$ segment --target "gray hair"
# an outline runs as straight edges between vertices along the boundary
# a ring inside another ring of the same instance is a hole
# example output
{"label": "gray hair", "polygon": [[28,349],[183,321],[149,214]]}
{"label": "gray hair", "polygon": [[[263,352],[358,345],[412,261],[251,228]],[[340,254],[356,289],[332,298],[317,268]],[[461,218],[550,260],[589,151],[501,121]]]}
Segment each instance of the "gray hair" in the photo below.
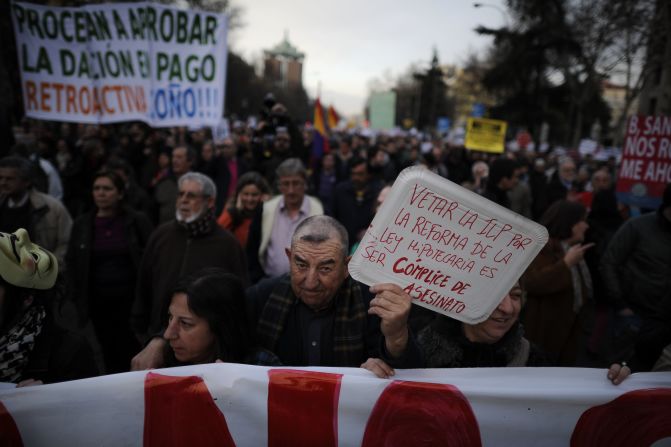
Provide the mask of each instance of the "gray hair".
{"label": "gray hair", "polygon": [[569,156],[562,156],[558,161],[558,166],[562,166],[566,164],[571,164],[574,166],[576,165],[575,161]]}
{"label": "gray hair", "polygon": [[279,165],[276,169],[276,178],[286,177],[287,176],[300,175],[303,179],[307,180],[307,172],[305,167],[299,158],[288,158]]}
{"label": "gray hair", "polygon": [[319,243],[331,240],[336,240],[341,246],[343,257],[347,257],[349,244],[347,231],[342,224],[332,217],[324,215],[310,216],[298,225],[292,237],[291,244],[292,248],[299,240],[314,243]]}
{"label": "gray hair", "polygon": [[197,183],[201,185],[202,192],[203,196],[207,197],[211,197],[216,199],[217,192],[216,187],[212,179],[206,175],[198,172],[188,172],[178,178],[178,186],[181,187],[184,181],[192,181]]}

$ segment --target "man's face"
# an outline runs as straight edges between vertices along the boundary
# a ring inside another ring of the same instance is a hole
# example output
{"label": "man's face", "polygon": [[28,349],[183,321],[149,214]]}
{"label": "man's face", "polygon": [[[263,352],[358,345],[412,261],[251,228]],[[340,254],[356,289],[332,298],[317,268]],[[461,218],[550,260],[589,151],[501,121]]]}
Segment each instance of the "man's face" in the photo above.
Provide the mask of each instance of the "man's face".
{"label": "man's face", "polygon": [[24,194],[28,190],[30,183],[26,180],[22,179],[19,174],[19,170],[15,168],[8,168],[0,168],[0,195],[16,198]]}
{"label": "man's face", "polygon": [[215,154],[215,150],[213,144],[209,143],[205,143],[202,147],[201,152],[201,157],[204,162],[208,162],[213,159],[213,158]]}
{"label": "man's face", "polygon": [[284,198],[285,206],[292,208],[299,208],[303,201],[306,186],[304,178],[299,175],[291,175],[287,176],[279,177],[279,189]]}
{"label": "man's face", "polygon": [[290,147],[290,137],[288,133],[284,133],[280,132],[276,136],[274,140],[274,147],[276,152],[283,153],[289,151]]}
{"label": "man's face", "polygon": [[475,325],[464,325],[464,331],[468,339],[473,342],[491,344],[498,342],[512,327],[518,319],[522,305],[522,290],[517,282],[511,290],[507,293],[488,319]]}
{"label": "man's face", "polygon": [[561,164],[559,168],[559,176],[563,181],[568,182],[573,182],[576,177],[576,166],[572,161],[568,161]]}
{"label": "man's face", "polygon": [[172,155],[172,168],[175,175],[179,176],[187,172],[191,169],[191,163],[188,159],[187,154],[187,149],[183,147],[178,147],[173,150]]}
{"label": "man's face", "polygon": [[350,258],[344,257],[342,247],[336,239],[330,239],[323,242],[316,243],[304,241],[297,241],[291,248],[286,250],[290,265],[290,274],[292,290],[299,299],[310,308],[316,311],[326,308],[335,296],[339,288],[348,275],[347,264]]}
{"label": "man's face", "polygon": [[368,181],[368,174],[367,167],[365,163],[360,164],[352,167],[350,173],[350,177],[355,189],[363,189]]}
{"label": "man's face", "polygon": [[178,221],[190,223],[194,221],[203,214],[206,209],[213,206],[214,202],[214,198],[203,196],[201,185],[197,182],[190,180],[185,180],[180,184],[176,204],[176,217]]}
{"label": "man's face", "polygon": [[236,146],[234,142],[231,138],[226,138],[220,146],[222,155],[225,159],[229,160],[235,157],[237,150]]}
{"label": "man's face", "polygon": [[350,144],[346,141],[341,141],[338,149],[341,155],[346,156],[348,156],[352,152]]}

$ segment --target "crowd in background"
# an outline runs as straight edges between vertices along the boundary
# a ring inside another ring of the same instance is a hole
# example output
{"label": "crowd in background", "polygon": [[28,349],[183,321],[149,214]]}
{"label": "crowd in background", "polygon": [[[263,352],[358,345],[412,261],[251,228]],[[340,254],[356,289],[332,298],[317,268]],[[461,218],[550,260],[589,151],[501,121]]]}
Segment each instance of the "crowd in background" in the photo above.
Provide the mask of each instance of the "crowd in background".
{"label": "crowd in background", "polygon": [[[25,121],[15,132],[15,142],[5,142],[0,157],[0,231],[8,234],[25,227],[32,239],[58,257],[64,279],[60,299],[53,304],[55,316],[65,326],[94,333],[99,373],[127,372],[131,359],[146,341],[166,327],[165,308],[179,305],[165,300],[181,277],[207,267],[221,267],[247,286],[288,271],[284,250],[299,220],[322,213],[335,218],[346,229],[350,251],[356,247],[388,188],[405,167],[421,166],[549,228],[550,241],[521,278],[524,305],[520,315],[526,337],[548,357],[552,365],[605,367],[614,361],[627,361],[635,371],[651,370],[671,337],[671,191],[667,188],[662,207],[636,218],[615,196],[618,163],[614,156],[602,160],[565,150],[529,151],[524,149],[498,154],[470,151],[439,136],[414,132],[374,133],[367,129],[331,130],[327,149],[314,152],[314,130],[309,124],[298,126],[281,104],[272,104],[257,122],[231,120],[229,136],[215,140],[210,129],[150,128],[141,123],[102,125]],[[286,224],[275,218],[275,208],[288,211]]]}

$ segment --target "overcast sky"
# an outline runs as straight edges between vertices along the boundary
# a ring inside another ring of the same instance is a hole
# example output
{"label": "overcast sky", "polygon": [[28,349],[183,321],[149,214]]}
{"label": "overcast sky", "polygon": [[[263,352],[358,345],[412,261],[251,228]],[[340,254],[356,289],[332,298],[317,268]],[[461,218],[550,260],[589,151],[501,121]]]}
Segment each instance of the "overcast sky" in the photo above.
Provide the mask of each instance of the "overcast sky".
{"label": "overcast sky", "polygon": [[244,26],[230,35],[230,46],[249,61],[255,57],[260,59],[263,49],[271,48],[282,40],[286,29],[289,34],[289,41],[306,55],[303,70],[303,82],[310,96],[315,97],[320,81],[322,103],[332,103],[339,110],[348,115],[361,113],[366,98],[369,80],[383,77],[386,71],[395,76],[405,71],[410,64],[416,62],[428,63],[435,45],[441,63],[462,63],[470,51],[480,52],[491,42],[490,38],[478,36],[473,29],[479,25],[494,27],[504,24],[503,0],[494,0],[486,4],[497,6],[474,8],[471,0],[421,0],[409,1],[387,0],[337,0],[333,1],[295,0],[286,1],[268,0],[237,0],[243,9],[242,19]]}

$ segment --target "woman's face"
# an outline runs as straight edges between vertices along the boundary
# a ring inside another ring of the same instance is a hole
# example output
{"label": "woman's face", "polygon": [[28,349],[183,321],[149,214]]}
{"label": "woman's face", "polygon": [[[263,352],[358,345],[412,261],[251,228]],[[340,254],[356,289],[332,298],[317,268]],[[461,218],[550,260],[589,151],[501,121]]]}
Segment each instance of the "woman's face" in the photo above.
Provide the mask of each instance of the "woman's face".
{"label": "woman's face", "polygon": [[93,188],[93,197],[96,207],[100,210],[112,210],[116,209],[122,197],[121,192],[116,187],[110,178],[106,177],[99,177],[94,181]]}
{"label": "woman's face", "polygon": [[204,144],[201,150],[201,156],[203,160],[203,161],[208,162],[213,158],[214,154],[214,148],[212,144],[208,143]]}
{"label": "woman's face", "polygon": [[585,233],[589,227],[588,223],[584,219],[576,223],[572,228],[572,232],[571,237],[569,242],[572,244],[581,243],[583,242],[585,237]]}
{"label": "woman's face", "polygon": [[181,362],[194,364],[214,362],[215,358],[215,337],[205,319],[193,314],[188,305],[187,295],[183,293],[176,293],[172,298],[168,313],[169,317],[168,326],[163,337],[168,341],[174,353],[176,359]]}
{"label": "woman's face", "polygon": [[171,159],[169,155],[165,153],[160,153],[158,156],[158,165],[160,169],[165,169],[171,166]]}
{"label": "woman's face", "polygon": [[473,325],[464,324],[464,332],[466,336],[470,341],[478,343],[494,344],[500,340],[512,327],[518,319],[521,310],[522,302],[522,290],[517,282],[510,291],[505,296],[487,320],[477,324]]}
{"label": "woman's face", "polygon": [[239,195],[240,196],[240,200],[243,210],[252,211],[256,209],[261,199],[261,190],[257,186],[253,184],[249,184],[242,188]]}

